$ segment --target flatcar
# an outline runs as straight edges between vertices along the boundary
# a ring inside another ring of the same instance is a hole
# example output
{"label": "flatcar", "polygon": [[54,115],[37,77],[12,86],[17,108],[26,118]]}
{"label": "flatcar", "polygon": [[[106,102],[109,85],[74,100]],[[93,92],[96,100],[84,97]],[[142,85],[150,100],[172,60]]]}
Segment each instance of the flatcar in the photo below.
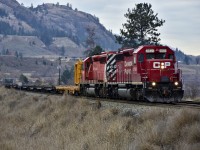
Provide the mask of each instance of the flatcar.
{"label": "flatcar", "polygon": [[75,84],[80,88],[76,92],[81,95],[88,96],[92,96],[106,98],[113,98],[117,99],[122,98],[132,100],[143,100],[153,102],[179,102],[183,97],[184,91],[182,87],[182,74],[180,69],[178,69],[178,64],[176,60],[174,51],[166,46],[141,46],[136,49],[126,49],[118,51],[105,52],[99,55],[95,55],[91,57],[88,57],[82,61],[77,62],[75,66]]}

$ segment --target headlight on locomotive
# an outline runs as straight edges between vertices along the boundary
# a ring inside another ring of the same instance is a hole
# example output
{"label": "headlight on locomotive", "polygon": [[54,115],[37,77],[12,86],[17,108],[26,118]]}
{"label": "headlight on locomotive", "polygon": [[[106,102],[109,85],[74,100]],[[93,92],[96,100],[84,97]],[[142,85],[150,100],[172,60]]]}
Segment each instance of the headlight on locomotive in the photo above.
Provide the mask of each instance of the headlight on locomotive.
{"label": "headlight on locomotive", "polygon": [[176,81],[175,83],[174,81],[174,85],[177,86],[180,84]]}
{"label": "headlight on locomotive", "polygon": [[163,62],[162,62],[160,67],[162,68],[160,69],[164,69],[165,67]]}
{"label": "headlight on locomotive", "polygon": [[152,86],[155,87],[156,86],[156,82],[152,82]]}

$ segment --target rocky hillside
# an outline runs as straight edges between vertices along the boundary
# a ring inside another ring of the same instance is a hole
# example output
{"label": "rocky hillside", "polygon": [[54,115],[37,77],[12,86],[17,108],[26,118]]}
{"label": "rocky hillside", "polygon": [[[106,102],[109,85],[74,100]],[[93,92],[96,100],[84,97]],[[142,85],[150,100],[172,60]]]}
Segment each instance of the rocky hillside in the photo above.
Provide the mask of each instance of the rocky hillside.
{"label": "rocky hillside", "polygon": [[96,43],[105,49],[117,49],[119,46],[115,43],[115,39],[113,34],[109,31],[100,23],[98,18],[87,13],[79,11],[78,9],[73,9],[69,4],[65,5],[53,4],[43,4],[36,7],[32,7],[28,8],[21,5],[15,0],[0,0],[0,41],[0,50],[10,50],[13,54],[15,51],[22,52],[25,56],[48,55],[52,55],[56,54],[61,55],[68,55],[72,56],[77,54],[80,56],[86,48],[85,42],[88,36],[87,28],[94,29]]}

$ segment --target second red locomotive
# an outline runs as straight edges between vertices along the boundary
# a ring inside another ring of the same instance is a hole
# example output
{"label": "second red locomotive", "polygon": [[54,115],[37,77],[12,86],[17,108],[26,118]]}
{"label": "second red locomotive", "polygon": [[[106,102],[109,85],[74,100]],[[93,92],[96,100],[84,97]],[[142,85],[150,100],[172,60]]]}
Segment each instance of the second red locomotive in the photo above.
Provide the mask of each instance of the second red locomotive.
{"label": "second red locomotive", "polygon": [[166,46],[142,46],[135,50],[133,49],[126,49],[121,51],[105,52],[100,55],[97,55],[87,58],[83,61],[82,76],[80,84],[80,94],[84,95],[101,97],[116,98],[124,98],[132,100],[147,100],[153,102],[176,102],[181,100],[184,92],[182,88],[182,83],[181,70],[177,68],[177,63],[175,57],[174,51]]}

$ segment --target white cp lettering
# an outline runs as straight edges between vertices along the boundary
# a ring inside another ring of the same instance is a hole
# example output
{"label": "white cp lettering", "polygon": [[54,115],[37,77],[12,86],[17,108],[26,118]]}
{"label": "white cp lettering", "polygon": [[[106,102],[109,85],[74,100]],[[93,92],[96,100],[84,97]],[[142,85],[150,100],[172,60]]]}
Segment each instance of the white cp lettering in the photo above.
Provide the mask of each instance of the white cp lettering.
{"label": "white cp lettering", "polygon": [[153,68],[158,69],[159,68],[163,68],[160,66],[163,66],[165,68],[169,67],[171,65],[170,62],[154,62],[153,64]]}

